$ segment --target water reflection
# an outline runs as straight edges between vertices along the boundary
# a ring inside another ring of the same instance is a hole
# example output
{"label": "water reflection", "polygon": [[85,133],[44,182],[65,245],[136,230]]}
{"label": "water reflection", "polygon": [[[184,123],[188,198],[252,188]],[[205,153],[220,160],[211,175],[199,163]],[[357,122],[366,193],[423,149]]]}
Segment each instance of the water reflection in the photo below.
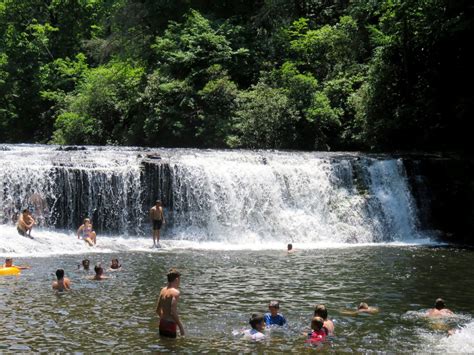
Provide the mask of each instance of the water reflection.
{"label": "water reflection", "polygon": [[[325,303],[336,326],[336,336],[330,339],[324,350],[331,352],[357,351],[370,352],[440,351],[439,345],[444,343],[447,329],[464,326],[472,337],[472,291],[474,284],[474,273],[470,267],[474,253],[468,250],[418,247],[355,247],[349,249],[301,250],[289,255],[282,251],[171,251],[164,253],[133,253],[117,255],[94,255],[22,259],[33,267],[20,276],[0,278],[0,311],[2,315],[4,332],[0,333],[0,351],[30,352],[71,351],[90,352],[148,351],[195,352],[305,352],[311,349],[304,344],[303,331],[309,329],[313,304]],[[155,307],[160,288],[164,285],[166,272],[172,266],[182,270],[182,293],[179,308],[188,336],[174,340],[159,339]],[[244,341],[239,334],[247,326],[251,312],[266,312],[268,303],[272,299],[280,300],[280,310],[288,320],[288,327],[270,331],[269,339],[261,344]],[[88,257],[92,264],[99,262],[105,265],[116,256],[121,260],[124,270],[108,274],[110,279],[99,282],[89,280],[86,273],[74,271],[83,257]],[[444,297],[458,316],[439,323],[424,319],[424,312],[438,296]],[[52,274],[58,267],[63,267],[73,283],[73,291],[56,295],[51,289]],[[379,314],[350,316],[338,313],[343,309],[356,307],[360,300],[381,308]],[[465,336],[457,335],[453,339],[465,342]]]}

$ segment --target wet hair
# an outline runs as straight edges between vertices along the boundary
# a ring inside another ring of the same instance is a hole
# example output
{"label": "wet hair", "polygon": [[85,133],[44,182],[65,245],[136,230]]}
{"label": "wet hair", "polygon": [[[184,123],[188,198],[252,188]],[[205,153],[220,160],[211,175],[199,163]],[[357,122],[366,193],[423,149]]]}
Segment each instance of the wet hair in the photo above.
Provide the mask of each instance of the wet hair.
{"label": "wet hair", "polygon": [[358,310],[363,309],[368,309],[369,307],[367,303],[363,302],[361,302],[358,307]]}
{"label": "wet hair", "polygon": [[[82,266],[86,269],[86,268],[89,269],[90,261],[88,259],[84,259],[82,262]],[[87,264],[87,268],[86,266],[85,264]]]}
{"label": "wet hair", "polygon": [[5,259],[5,265],[10,264],[8,263],[13,264],[13,258],[9,257]]}
{"label": "wet hair", "polygon": [[273,307],[277,309],[279,309],[279,302],[275,300],[272,300],[271,302],[270,300],[269,307]]}
{"label": "wet hair", "polygon": [[168,282],[172,282],[174,281],[181,276],[181,275],[177,269],[173,268],[168,271],[167,278]]}
{"label": "wet hair", "polygon": [[249,323],[252,328],[255,329],[256,329],[257,324],[258,324],[264,321],[264,317],[263,314],[259,313],[254,313],[253,315],[252,313],[250,320],[249,318]]}
{"label": "wet hair", "polygon": [[30,211],[28,210],[30,209],[26,208],[22,210],[22,213],[27,213]]}
{"label": "wet hair", "polygon": [[290,250],[292,250],[293,247],[291,243],[287,245],[287,249]]}
{"label": "wet hair", "polygon": [[91,223],[91,222],[90,218],[86,217],[88,218],[84,218],[83,223],[85,224],[87,222]]}
{"label": "wet hair", "polygon": [[117,265],[116,269],[120,268],[122,266],[119,264],[119,260],[117,258],[113,258],[115,259],[112,259],[111,268],[114,269],[112,266],[114,263],[115,261]]}
{"label": "wet hair", "polygon": [[162,204],[161,200],[157,200],[156,199],[155,204],[160,204],[161,205]]}
{"label": "wet hair", "polygon": [[324,304],[319,304],[315,306],[314,311],[314,316],[316,317],[320,317],[325,320],[327,319],[328,315],[327,309],[326,308]]}
{"label": "wet hair", "polygon": [[57,269],[56,274],[57,279],[60,280],[64,278],[64,270],[62,269]]}
{"label": "wet hair", "polygon": [[439,310],[444,309],[446,307],[445,302],[442,298],[439,298],[435,300],[435,308]]}
{"label": "wet hair", "polygon": [[324,322],[323,318],[316,316],[312,318],[311,324],[311,328],[312,330],[317,331],[321,330],[324,324]]}
{"label": "wet hair", "polygon": [[97,276],[98,275],[102,275],[103,273],[103,268],[99,265],[101,264],[97,264],[94,268],[94,270]]}

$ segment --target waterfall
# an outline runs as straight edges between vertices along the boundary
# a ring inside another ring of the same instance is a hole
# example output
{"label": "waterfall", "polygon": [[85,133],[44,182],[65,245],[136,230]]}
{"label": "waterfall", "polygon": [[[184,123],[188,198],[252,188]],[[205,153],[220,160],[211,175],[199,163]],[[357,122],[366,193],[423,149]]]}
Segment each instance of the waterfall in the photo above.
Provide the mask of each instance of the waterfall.
{"label": "waterfall", "polygon": [[420,234],[416,208],[408,184],[402,160],[388,157],[373,157],[357,154],[263,151],[227,151],[180,149],[154,149],[94,147],[66,149],[54,146],[28,145],[4,145],[0,152],[0,224],[10,224],[23,207],[30,207],[41,226],[47,228],[75,230],[86,216],[92,218],[95,227],[100,233],[139,236],[149,234],[148,211],[158,197],[163,201],[167,223],[164,231],[166,238],[239,244],[244,243],[292,242],[305,243],[329,242],[334,243],[364,243],[408,240]]}

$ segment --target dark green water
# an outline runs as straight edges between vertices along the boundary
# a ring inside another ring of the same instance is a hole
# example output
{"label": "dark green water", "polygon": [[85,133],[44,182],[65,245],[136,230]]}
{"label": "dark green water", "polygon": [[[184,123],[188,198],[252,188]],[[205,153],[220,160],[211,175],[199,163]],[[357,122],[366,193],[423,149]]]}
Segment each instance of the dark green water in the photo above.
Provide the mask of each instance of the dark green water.
{"label": "dark green water", "polygon": [[[105,265],[116,255],[121,261],[125,270],[109,274],[110,279],[100,282],[86,279],[84,272],[74,272],[83,256],[59,256],[44,258],[16,258],[17,264],[29,264],[33,268],[23,272],[20,277],[0,277],[0,308],[3,330],[0,334],[0,351],[71,352],[105,352],[168,351],[177,353],[188,352],[302,352],[314,350],[305,346],[302,332],[309,327],[313,304],[325,302],[336,327],[336,335],[321,349],[326,352],[431,352],[474,351],[472,315],[474,311],[473,291],[474,287],[474,251],[452,248],[376,246],[333,249],[298,251],[291,255],[278,251],[246,251],[170,250],[159,253],[95,254],[87,255],[93,263],[101,261]],[[166,270],[174,266],[182,271],[181,298],[178,308],[187,333],[186,337],[175,340],[160,339],[154,310],[159,289],[165,284]],[[234,334],[248,327],[247,322],[252,312],[266,310],[268,302],[273,299],[280,300],[281,310],[289,322],[289,328],[271,332],[268,340],[261,343],[247,341]],[[446,321],[431,322],[421,316],[437,297],[443,297],[458,316]],[[52,273],[62,266],[73,283],[73,290],[65,294],[57,294],[51,290]],[[378,315],[343,316],[339,310],[355,307],[361,300],[381,309]],[[460,333],[448,338],[445,331],[453,327],[462,327]]]}

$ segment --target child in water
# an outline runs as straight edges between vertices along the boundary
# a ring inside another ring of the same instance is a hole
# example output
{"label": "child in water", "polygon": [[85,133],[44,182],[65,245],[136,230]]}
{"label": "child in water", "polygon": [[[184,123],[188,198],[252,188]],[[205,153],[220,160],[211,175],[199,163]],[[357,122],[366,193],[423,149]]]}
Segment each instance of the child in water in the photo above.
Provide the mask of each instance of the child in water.
{"label": "child in water", "polygon": [[109,270],[112,271],[116,271],[121,269],[121,264],[119,264],[119,262],[117,258],[111,260],[111,264]]}
{"label": "child in water", "polygon": [[252,328],[253,329],[246,330],[244,333],[244,338],[246,338],[252,340],[257,340],[257,341],[266,339],[265,338],[265,334],[263,333],[265,326],[264,316],[262,314],[258,313],[256,314],[252,314],[251,319],[250,317],[249,323]]}
{"label": "child in water", "polygon": [[328,333],[327,329],[323,327],[324,322],[323,318],[316,316],[312,318],[311,326],[312,332],[308,333],[308,338],[305,343],[316,344],[323,342],[326,338],[328,334]]}

